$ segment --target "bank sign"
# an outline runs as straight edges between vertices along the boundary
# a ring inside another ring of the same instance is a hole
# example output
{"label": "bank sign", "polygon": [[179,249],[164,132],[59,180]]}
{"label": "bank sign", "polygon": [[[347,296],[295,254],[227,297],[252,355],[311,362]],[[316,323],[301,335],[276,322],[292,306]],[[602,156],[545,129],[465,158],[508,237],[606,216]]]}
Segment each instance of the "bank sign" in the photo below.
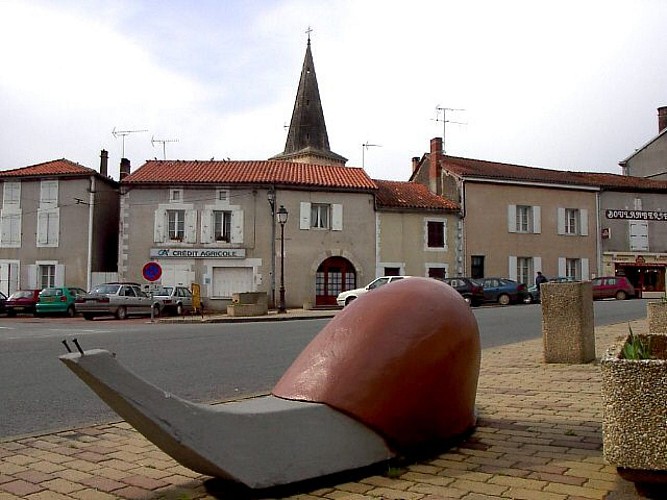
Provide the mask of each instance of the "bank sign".
{"label": "bank sign", "polygon": [[657,211],[627,210],[613,209],[608,209],[605,214],[607,219],[623,219],[632,220],[655,221],[667,221],[667,212]]}
{"label": "bank sign", "polygon": [[206,248],[202,249],[192,248],[152,248],[150,251],[150,258],[178,258],[201,259],[242,259],[246,257],[246,253],[245,249],[214,249]]}

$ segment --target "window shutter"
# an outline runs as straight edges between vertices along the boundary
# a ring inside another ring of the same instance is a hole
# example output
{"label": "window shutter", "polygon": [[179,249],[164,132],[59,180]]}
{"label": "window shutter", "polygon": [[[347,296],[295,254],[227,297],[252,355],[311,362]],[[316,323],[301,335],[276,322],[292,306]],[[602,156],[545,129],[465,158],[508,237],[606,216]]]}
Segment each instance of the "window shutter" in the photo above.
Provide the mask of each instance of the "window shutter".
{"label": "window shutter", "polygon": [[37,265],[32,264],[34,265],[28,265],[27,267],[28,283],[28,287],[34,289],[38,288],[37,273]]}
{"label": "window shutter", "polygon": [[557,234],[560,235],[564,235],[565,233],[565,208],[559,207],[558,206],[557,212],[558,216],[557,229]]}
{"label": "window shutter", "polygon": [[513,280],[517,280],[517,257],[515,256],[509,256],[509,278]]}
{"label": "window shutter", "polygon": [[184,224],[185,222],[184,235],[184,240],[191,243],[196,243],[197,239],[196,231],[197,227],[197,210],[186,210]]}
{"label": "window shutter", "polygon": [[541,207],[539,206],[533,206],[532,208],[533,220],[533,233],[540,234],[541,232]]}
{"label": "window shutter", "polygon": [[235,243],[239,244],[243,243],[243,239],[244,233],[243,229],[244,219],[244,212],[241,210],[233,210],[231,216],[231,232],[230,237],[231,243]]}
{"label": "window shutter", "polygon": [[331,228],[332,230],[341,231],[343,228],[343,204],[332,204],[332,219]]}
{"label": "window shutter", "polygon": [[579,210],[580,218],[580,235],[584,236],[588,236],[588,210],[586,209],[581,209]]}
{"label": "window shutter", "polygon": [[59,243],[59,208],[55,208],[50,210],[49,217],[48,234],[47,234],[49,245],[50,246],[58,247]]}
{"label": "window shutter", "polygon": [[558,260],[558,276],[566,276],[566,258],[564,257],[559,257]]}
{"label": "window shutter", "polygon": [[543,271],[542,266],[541,257],[537,256],[536,256],[532,258],[533,262],[533,276],[538,271]]}
{"label": "window shutter", "polygon": [[589,280],[590,278],[589,259],[587,258],[582,258],[581,261],[581,279],[584,280]]}
{"label": "window shutter", "polygon": [[165,241],[166,237],[165,227],[166,225],[166,210],[160,208],[155,211],[154,230],[154,242],[159,243]]}
{"label": "window shutter", "polygon": [[8,267],[9,269],[8,283],[9,287],[9,293],[13,293],[19,289],[19,263],[10,263]]}
{"label": "window shutter", "polygon": [[209,243],[213,242],[213,231],[212,229],[214,225],[213,215],[213,211],[209,209],[203,209],[201,213],[201,232],[200,237],[202,243]]}
{"label": "window shutter", "polygon": [[311,223],[311,203],[307,202],[300,202],[300,229],[304,230],[310,229]]}
{"label": "window shutter", "polygon": [[55,267],[55,286],[57,287],[66,285],[65,284],[65,266],[61,264],[57,264]]}
{"label": "window shutter", "polygon": [[629,238],[630,250],[635,251],[649,251],[648,240],[648,222],[644,221],[629,221]]}
{"label": "window shutter", "polygon": [[46,245],[48,241],[48,236],[47,232],[48,228],[48,213],[44,210],[38,210],[37,231],[37,245]]}
{"label": "window shutter", "polygon": [[516,205],[508,205],[508,232],[512,233],[516,232]]}

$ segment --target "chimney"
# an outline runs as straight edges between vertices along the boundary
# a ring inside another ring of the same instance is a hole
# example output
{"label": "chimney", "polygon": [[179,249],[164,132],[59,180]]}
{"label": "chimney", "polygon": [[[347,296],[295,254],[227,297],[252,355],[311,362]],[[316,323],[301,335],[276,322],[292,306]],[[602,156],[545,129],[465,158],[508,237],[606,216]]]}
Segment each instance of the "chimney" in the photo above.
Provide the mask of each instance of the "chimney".
{"label": "chimney", "polygon": [[412,173],[416,172],[417,168],[418,170],[420,159],[420,157],[412,157]]}
{"label": "chimney", "polygon": [[658,113],[658,119],[659,133],[663,131],[667,126],[667,106],[662,106],[657,109]]}
{"label": "chimney", "polygon": [[108,175],[108,152],[102,148],[100,156],[100,173],[103,177],[107,177]]}
{"label": "chimney", "polygon": [[131,168],[130,160],[126,158],[122,158],[120,164],[120,181],[123,181],[125,177],[126,177],[130,174]]}
{"label": "chimney", "polygon": [[442,194],[440,179],[441,170],[442,152],[443,143],[441,138],[437,137],[431,140],[430,145],[429,170],[429,189],[434,193],[440,195]]}

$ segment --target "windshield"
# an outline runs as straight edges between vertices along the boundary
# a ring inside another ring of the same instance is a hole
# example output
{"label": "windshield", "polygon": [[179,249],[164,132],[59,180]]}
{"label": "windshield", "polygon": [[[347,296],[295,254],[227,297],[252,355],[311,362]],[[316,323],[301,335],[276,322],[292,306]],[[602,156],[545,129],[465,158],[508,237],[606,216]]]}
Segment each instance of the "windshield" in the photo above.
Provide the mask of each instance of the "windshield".
{"label": "windshield", "polygon": [[34,294],[30,291],[17,291],[12,294],[11,294],[9,298],[10,300],[14,300],[22,298],[31,298]]}
{"label": "windshield", "polygon": [[172,295],[173,287],[168,286],[164,286],[156,289],[156,290],[153,295],[164,296],[168,296]]}
{"label": "windshield", "polygon": [[50,296],[58,296],[62,295],[62,293],[61,289],[55,288],[46,288],[40,292],[40,296],[45,296],[43,297]]}
{"label": "windshield", "polygon": [[93,293],[104,294],[116,294],[121,286],[118,284],[104,284],[96,287],[92,290]]}

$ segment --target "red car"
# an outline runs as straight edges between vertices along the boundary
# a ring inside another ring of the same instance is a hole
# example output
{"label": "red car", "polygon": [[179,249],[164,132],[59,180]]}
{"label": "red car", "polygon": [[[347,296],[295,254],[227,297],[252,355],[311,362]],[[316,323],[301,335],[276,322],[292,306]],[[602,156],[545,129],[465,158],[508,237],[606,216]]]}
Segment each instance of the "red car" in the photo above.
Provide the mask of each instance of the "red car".
{"label": "red car", "polygon": [[5,304],[5,308],[8,316],[12,317],[19,313],[26,313],[33,314],[35,313],[36,303],[38,302],[40,290],[38,289],[29,289],[27,290],[18,290],[10,295]]}
{"label": "red car", "polygon": [[623,300],[627,298],[633,298],[637,295],[634,287],[627,277],[623,276],[612,276],[610,277],[600,277],[592,279],[592,291],[594,300],[609,298],[614,298],[618,300]]}

